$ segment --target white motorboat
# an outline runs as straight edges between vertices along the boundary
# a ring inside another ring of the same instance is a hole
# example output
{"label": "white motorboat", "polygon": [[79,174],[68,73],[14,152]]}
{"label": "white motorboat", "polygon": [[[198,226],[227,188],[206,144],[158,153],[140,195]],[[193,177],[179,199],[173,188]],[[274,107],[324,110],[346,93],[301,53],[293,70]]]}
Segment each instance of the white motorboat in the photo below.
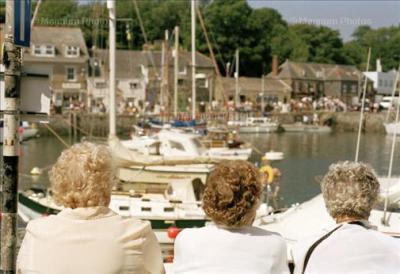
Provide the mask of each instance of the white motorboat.
{"label": "white motorboat", "polygon": [[[256,225],[262,228],[279,233],[284,237],[289,247],[288,253],[291,249],[298,241],[312,237],[317,237],[325,232],[329,231],[335,223],[326,210],[323,199],[322,194],[320,194],[315,197],[303,203],[294,205],[284,212],[268,216],[256,220]],[[372,225],[377,227],[378,230],[386,234],[396,237],[400,237],[400,212],[391,209],[394,207],[398,209],[398,199],[396,203],[394,197],[395,188],[392,188],[391,193],[393,199],[389,205],[390,212],[388,212],[387,225],[382,224],[382,220],[384,216],[383,203],[385,196],[381,194],[379,206],[372,210],[369,220]],[[387,184],[382,184],[381,191],[383,194]],[[397,191],[397,198],[400,193]]]}
{"label": "white motorboat", "polygon": [[[39,131],[38,129],[33,127],[26,121],[22,121],[20,124],[19,130],[20,138],[20,142],[28,140],[39,136]],[[2,118],[0,121],[0,143],[3,143],[3,128],[4,124]]]}
{"label": "white motorboat", "polygon": [[391,122],[393,123],[384,123],[384,127],[385,127],[386,134],[388,134],[392,135],[396,133],[396,135],[400,135],[400,122],[394,123],[396,122]]}
{"label": "white motorboat", "polygon": [[178,129],[163,129],[158,133],[151,136],[134,136],[129,140],[121,141],[122,145],[123,145],[130,149],[141,153],[145,155],[159,155],[169,157],[177,156],[182,157],[186,156],[191,157],[206,157],[230,159],[234,160],[237,159],[246,160],[250,157],[252,150],[251,148],[231,148],[225,147],[211,148],[207,149],[202,143],[199,135],[191,133],[184,132]]}
{"label": "white motorboat", "polygon": [[[150,185],[136,185],[136,190],[131,188],[130,191],[113,191],[109,207],[115,212],[124,217],[133,217],[150,221],[158,239],[162,243],[171,243],[174,241],[167,236],[167,229],[173,225],[181,229],[186,228],[203,226],[208,221],[201,207],[200,197],[204,187],[188,180],[176,181],[167,184],[159,184],[157,190],[150,193],[146,193],[149,189]],[[27,190],[29,191],[19,193],[19,214],[24,221],[35,219],[45,215],[56,214],[63,209],[55,204],[50,194],[39,190]],[[141,189],[139,187],[146,187]]]}
{"label": "white motorboat", "polygon": [[282,124],[281,126],[284,130],[286,132],[309,132],[324,133],[328,133],[332,132],[332,128],[328,126],[315,125],[311,124],[295,123],[293,124]]}
{"label": "white motorboat", "polygon": [[240,133],[267,133],[276,132],[278,129],[279,124],[276,122],[272,121],[272,119],[267,117],[250,117],[243,121],[229,121],[227,126],[232,128],[237,127]]}
{"label": "white motorboat", "polygon": [[[133,217],[150,222],[159,242],[165,244],[172,244],[174,240],[168,237],[168,228],[173,227],[180,229],[204,226],[209,220],[201,207],[201,199],[205,186],[198,182],[192,182],[188,180],[178,180],[165,184],[160,184],[156,187],[146,184],[137,184],[135,189],[131,188],[130,191],[113,191],[109,207],[118,214],[125,218]],[[56,214],[64,208],[55,204],[50,194],[45,191],[36,189],[19,193],[18,213],[25,222],[51,214]],[[267,215],[269,210],[266,204],[262,203],[257,211],[257,218],[262,218]]]}

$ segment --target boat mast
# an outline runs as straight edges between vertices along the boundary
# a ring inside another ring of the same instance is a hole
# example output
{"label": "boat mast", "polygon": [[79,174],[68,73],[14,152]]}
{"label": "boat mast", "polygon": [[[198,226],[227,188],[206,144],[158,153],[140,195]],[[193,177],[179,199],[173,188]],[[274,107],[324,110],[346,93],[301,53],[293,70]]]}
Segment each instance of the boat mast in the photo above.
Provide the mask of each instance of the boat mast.
{"label": "boat mast", "polygon": [[261,82],[261,95],[262,93],[261,97],[262,95],[261,100],[261,114],[263,117],[264,107],[264,90],[265,84],[264,79],[264,75],[260,76],[262,77]]}
{"label": "boat mast", "polygon": [[196,72],[196,58],[195,54],[196,48],[195,42],[196,20],[195,8],[196,0],[191,0],[191,35],[192,55],[192,119],[195,120],[196,108],[196,78],[195,80]]}
{"label": "boat mast", "polygon": [[[359,160],[359,153],[361,137],[362,128],[362,124],[364,117],[364,111],[366,92],[368,80],[367,76],[365,74],[365,80],[363,90],[362,100],[361,105],[360,116],[358,132],[357,143],[356,149],[355,162],[358,162]],[[370,59],[371,53],[371,48],[369,48],[368,53],[367,63],[366,72],[370,71],[369,70]]]}
{"label": "boat mast", "polygon": [[116,104],[115,97],[116,99],[115,86],[115,59],[116,37],[116,17],[115,0],[107,0],[107,7],[109,10],[109,46],[110,50],[109,61],[109,109],[109,138],[116,137]]}
{"label": "boat mast", "polygon": [[236,62],[235,69],[236,67],[235,78],[235,101],[236,109],[239,105],[239,49],[237,49],[236,52],[236,56],[235,58]]}
{"label": "boat mast", "polygon": [[[399,119],[400,104],[397,101],[396,114],[396,115],[394,123],[394,128],[391,151],[390,158],[388,173],[388,179],[392,178],[392,172],[393,164],[396,139],[398,128],[397,123],[398,125]],[[391,184],[390,180],[389,184],[386,189],[386,194],[384,202],[384,213],[381,222],[382,224],[387,226],[388,224],[387,214],[389,195],[389,189]],[[399,65],[399,69],[396,74],[396,80],[394,83],[393,94],[394,96],[397,86],[397,84],[400,71],[400,67]],[[392,98],[392,103],[393,101],[393,96]],[[390,111],[389,109],[388,112]]]}
{"label": "boat mast", "polygon": [[175,26],[175,49],[174,68],[174,117],[177,118],[177,114],[178,110],[177,111],[178,99],[178,74],[179,70],[178,68],[179,62],[178,64],[179,58],[179,26]]}

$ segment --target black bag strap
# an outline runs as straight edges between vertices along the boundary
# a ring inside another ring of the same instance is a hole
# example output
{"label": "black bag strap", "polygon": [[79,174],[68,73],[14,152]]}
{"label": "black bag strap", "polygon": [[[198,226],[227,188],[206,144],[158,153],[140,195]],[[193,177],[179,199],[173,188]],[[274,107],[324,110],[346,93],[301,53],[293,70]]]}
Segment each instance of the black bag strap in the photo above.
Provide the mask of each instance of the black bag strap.
{"label": "black bag strap", "polygon": [[326,234],[315,242],[313,243],[315,244],[311,245],[307,252],[304,260],[302,272],[300,273],[304,274],[308,263],[313,252],[318,245],[325,240],[330,236],[337,230],[341,227],[343,226],[341,224],[334,229],[328,233]]}

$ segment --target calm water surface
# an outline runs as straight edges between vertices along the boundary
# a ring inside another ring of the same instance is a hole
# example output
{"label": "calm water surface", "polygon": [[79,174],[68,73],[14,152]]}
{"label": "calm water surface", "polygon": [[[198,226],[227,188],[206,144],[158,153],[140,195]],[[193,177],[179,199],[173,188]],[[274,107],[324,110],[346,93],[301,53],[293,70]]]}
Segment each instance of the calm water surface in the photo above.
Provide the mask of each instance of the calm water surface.
{"label": "calm water surface", "polygon": [[[282,203],[286,205],[307,200],[319,193],[319,186],[316,178],[324,174],[331,163],[341,160],[354,160],[356,143],[356,133],[275,133],[273,134],[251,134],[241,136],[242,140],[249,142],[259,151],[263,153],[271,150],[284,152],[286,158],[279,162],[274,162],[273,166],[278,167],[283,174],[280,184],[280,191]],[[48,183],[47,172],[50,166],[56,159],[65,147],[54,137],[41,137],[26,142],[21,145],[20,172],[20,189],[32,187],[45,187]],[[377,173],[383,175],[387,174],[392,138],[381,134],[364,134],[361,141],[360,160],[370,163],[376,169]],[[400,162],[399,158],[400,144],[400,137],[396,144],[399,149],[395,153],[393,174],[400,174]],[[39,176],[31,176],[28,172],[34,167],[45,168],[46,172]],[[251,162],[259,162],[261,157],[260,153],[254,152],[251,158]]]}

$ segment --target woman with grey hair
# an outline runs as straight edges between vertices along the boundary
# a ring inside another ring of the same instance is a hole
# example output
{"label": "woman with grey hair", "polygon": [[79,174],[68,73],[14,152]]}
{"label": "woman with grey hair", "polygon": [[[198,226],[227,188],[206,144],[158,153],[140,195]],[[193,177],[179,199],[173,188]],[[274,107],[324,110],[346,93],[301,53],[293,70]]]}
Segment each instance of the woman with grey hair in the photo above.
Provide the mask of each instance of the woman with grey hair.
{"label": "woman with grey hair", "polygon": [[114,173],[111,155],[107,147],[85,142],[73,146],[63,152],[54,165],[50,173],[50,179],[54,202],[63,208],[59,214],[37,219],[29,222],[23,242],[17,260],[18,273],[62,274],[72,273],[81,274],[159,274],[164,273],[160,247],[149,223],[132,218],[123,218],[108,208],[110,202]]}
{"label": "woman with grey hair", "polygon": [[378,198],[379,190],[379,183],[373,170],[367,165],[363,163],[347,162],[340,162],[330,166],[329,170],[322,180],[321,188],[326,208],[331,217],[336,221],[336,225],[327,233],[315,239],[298,244],[294,249],[295,273],[322,274],[330,273],[335,274],[341,273],[386,274],[400,274],[400,243],[394,239],[375,230],[368,222],[371,210]]}

